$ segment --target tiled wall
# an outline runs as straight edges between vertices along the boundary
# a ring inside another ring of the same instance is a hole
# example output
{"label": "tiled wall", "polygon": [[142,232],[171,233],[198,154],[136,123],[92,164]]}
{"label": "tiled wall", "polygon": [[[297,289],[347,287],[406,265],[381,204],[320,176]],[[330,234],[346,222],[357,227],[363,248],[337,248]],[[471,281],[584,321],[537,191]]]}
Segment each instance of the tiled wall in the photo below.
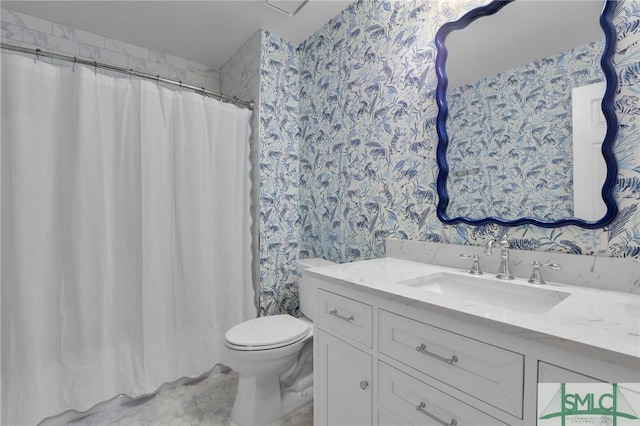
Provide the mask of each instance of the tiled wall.
{"label": "tiled wall", "polygon": [[[223,66],[220,70],[220,83],[221,91],[230,96],[235,96],[241,99],[252,100],[259,105],[260,91],[260,62],[263,32],[258,30]],[[260,180],[259,132],[255,130],[251,133],[250,148],[251,180],[252,184],[251,193],[251,217],[253,218],[251,227],[252,243],[252,280],[255,287],[259,287],[260,279],[260,266],[259,262],[260,254],[259,234],[260,230],[260,201],[259,194]],[[256,108],[253,113],[252,120],[252,129],[259,129],[260,117],[260,108]],[[260,301],[256,299],[256,307]],[[257,291],[257,298],[261,292]]]}
{"label": "tiled wall", "polygon": [[[43,50],[107,63],[175,80],[216,91],[220,90],[218,72],[205,65],[143,47],[134,45],[25,14],[1,8],[1,41],[29,48],[39,48]],[[42,58],[41,60],[52,62],[51,60]]]}
{"label": "tiled wall", "polygon": [[[392,238],[481,246],[487,238],[499,235],[502,229],[494,225],[476,227],[464,225],[446,226],[436,216],[436,108],[434,92],[436,86],[434,37],[438,27],[481,3],[476,1],[440,2],[415,0],[406,2],[378,2],[360,1],[308,39],[301,48],[301,98],[300,102],[301,140],[300,152],[302,176],[301,180],[302,250],[305,254],[342,262],[385,255],[385,238]],[[640,193],[640,127],[637,122],[640,115],[640,44],[634,42],[640,33],[640,3],[636,0],[618,1],[614,19],[618,40],[614,60],[619,79],[616,110],[620,124],[615,150],[620,170],[615,197],[621,212],[615,222],[603,229],[589,230],[573,226],[551,229],[529,226],[509,228],[511,246],[522,249],[622,257],[638,257],[640,253],[640,214],[637,210]]]}
{"label": "tiled wall", "polygon": [[446,186],[451,201],[446,211],[449,217],[461,217],[482,218],[490,216],[513,220],[523,217],[534,217],[548,221],[574,216],[573,188],[572,89],[605,80],[599,63],[604,47],[604,37],[601,42],[595,42],[572,49],[550,58],[545,58],[457,88],[449,89],[447,95],[449,110],[447,125],[449,140],[447,160],[451,170]]}
{"label": "tiled wall", "polygon": [[[528,279],[532,274],[532,263],[537,260],[543,264],[555,263],[561,265],[561,269],[542,268],[543,279],[549,282],[568,284],[636,294],[640,294],[640,259],[579,255],[554,252],[542,252],[526,250],[510,250],[510,269],[514,276]],[[470,270],[472,260],[460,258],[460,254],[479,255],[481,268],[487,276],[495,275],[499,269],[500,259],[500,250],[494,250],[492,257],[483,253],[484,247],[450,244],[444,244],[412,240],[388,239],[386,243],[387,256],[456,268],[462,270]]]}

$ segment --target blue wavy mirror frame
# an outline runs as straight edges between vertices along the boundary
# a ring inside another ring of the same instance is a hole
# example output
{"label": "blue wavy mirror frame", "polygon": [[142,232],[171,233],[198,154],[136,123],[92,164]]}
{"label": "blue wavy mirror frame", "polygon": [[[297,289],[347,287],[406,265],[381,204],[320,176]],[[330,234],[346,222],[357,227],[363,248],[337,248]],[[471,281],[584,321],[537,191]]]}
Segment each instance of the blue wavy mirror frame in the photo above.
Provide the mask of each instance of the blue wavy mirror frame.
{"label": "blue wavy mirror frame", "polygon": [[437,209],[438,218],[445,224],[465,223],[471,225],[481,225],[493,223],[503,226],[515,226],[530,224],[548,228],[572,225],[590,229],[601,228],[613,221],[619,212],[613,196],[613,192],[618,167],[613,151],[613,147],[617,133],[618,123],[613,106],[613,101],[617,86],[617,77],[612,61],[615,47],[616,31],[612,21],[616,0],[604,0],[604,6],[599,21],[605,36],[605,44],[600,63],[606,82],[606,88],[602,103],[602,110],[607,126],[606,134],[601,149],[607,168],[606,176],[601,193],[607,212],[600,220],[590,221],[574,217],[550,221],[546,221],[531,217],[524,217],[511,220],[507,220],[497,217],[489,217],[477,219],[466,217],[449,217],[446,212],[449,201],[446,185],[449,168],[446,156],[449,140],[446,125],[449,110],[446,100],[446,93],[448,82],[445,67],[448,53],[444,42],[451,31],[463,29],[478,18],[494,14],[514,0],[497,0],[487,5],[471,10],[458,20],[444,24],[437,32],[435,42],[437,50],[436,63],[437,84],[436,101],[439,109],[436,126],[438,135],[437,158],[439,169],[437,180],[437,190],[439,198]]}

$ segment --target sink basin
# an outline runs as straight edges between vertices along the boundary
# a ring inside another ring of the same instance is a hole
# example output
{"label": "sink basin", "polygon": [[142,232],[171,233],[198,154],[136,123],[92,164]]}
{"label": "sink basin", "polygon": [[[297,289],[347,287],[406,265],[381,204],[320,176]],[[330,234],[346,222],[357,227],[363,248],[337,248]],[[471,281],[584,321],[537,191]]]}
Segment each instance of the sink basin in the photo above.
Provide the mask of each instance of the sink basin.
{"label": "sink basin", "polygon": [[445,272],[441,272],[402,281],[398,283],[441,295],[463,299],[534,314],[540,314],[545,313],[568,297],[570,293],[538,287],[532,287],[515,284],[511,282],[471,276],[459,275]]}

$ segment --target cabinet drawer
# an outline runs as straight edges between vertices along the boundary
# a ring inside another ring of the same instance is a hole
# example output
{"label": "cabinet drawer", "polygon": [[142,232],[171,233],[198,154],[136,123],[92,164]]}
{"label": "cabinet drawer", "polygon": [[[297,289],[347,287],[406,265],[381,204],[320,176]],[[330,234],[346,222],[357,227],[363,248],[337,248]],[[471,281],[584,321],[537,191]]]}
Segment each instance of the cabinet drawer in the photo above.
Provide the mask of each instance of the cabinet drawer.
{"label": "cabinet drawer", "polygon": [[487,344],[404,317],[380,309],[380,318],[379,343],[381,352],[442,382],[510,414],[522,419],[523,401],[524,359],[522,355]]}
{"label": "cabinet drawer", "polygon": [[[505,424],[494,418],[392,367],[379,361],[379,379],[378,400],[381,413],[390,412],[395,415],[379,416],[380,422],[389,421],[393,424],[412,425],[430,425],[455,424],[459,426],[476,426],[481,425],[486,426],[497,425],[504,426]],[[398,421],[395,417],[401,417],[402,421]]]}
{"label": "cabinet drawer", "polygon": [[317,321],[319,325],[328,327],[344,336],[352,339],[369,347],[372,347],[372,308],[370,305],[320,289],[318,291],[318,302]]}

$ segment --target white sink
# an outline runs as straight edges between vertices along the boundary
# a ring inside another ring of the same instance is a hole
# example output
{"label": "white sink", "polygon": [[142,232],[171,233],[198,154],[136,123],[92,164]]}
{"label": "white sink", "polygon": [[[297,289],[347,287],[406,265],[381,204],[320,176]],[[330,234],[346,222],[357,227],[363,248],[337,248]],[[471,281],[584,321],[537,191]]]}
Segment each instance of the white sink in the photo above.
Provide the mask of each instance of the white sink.
{"label": "white sink", "polygon": [[538,287],[519,285],[512,282],[468,275],[461,275],[444,272],[440,272],[398,282],[398,283],[441,295],[463,299],[534,314],[540,314],[545,313],[568,297],[570,293]]}

